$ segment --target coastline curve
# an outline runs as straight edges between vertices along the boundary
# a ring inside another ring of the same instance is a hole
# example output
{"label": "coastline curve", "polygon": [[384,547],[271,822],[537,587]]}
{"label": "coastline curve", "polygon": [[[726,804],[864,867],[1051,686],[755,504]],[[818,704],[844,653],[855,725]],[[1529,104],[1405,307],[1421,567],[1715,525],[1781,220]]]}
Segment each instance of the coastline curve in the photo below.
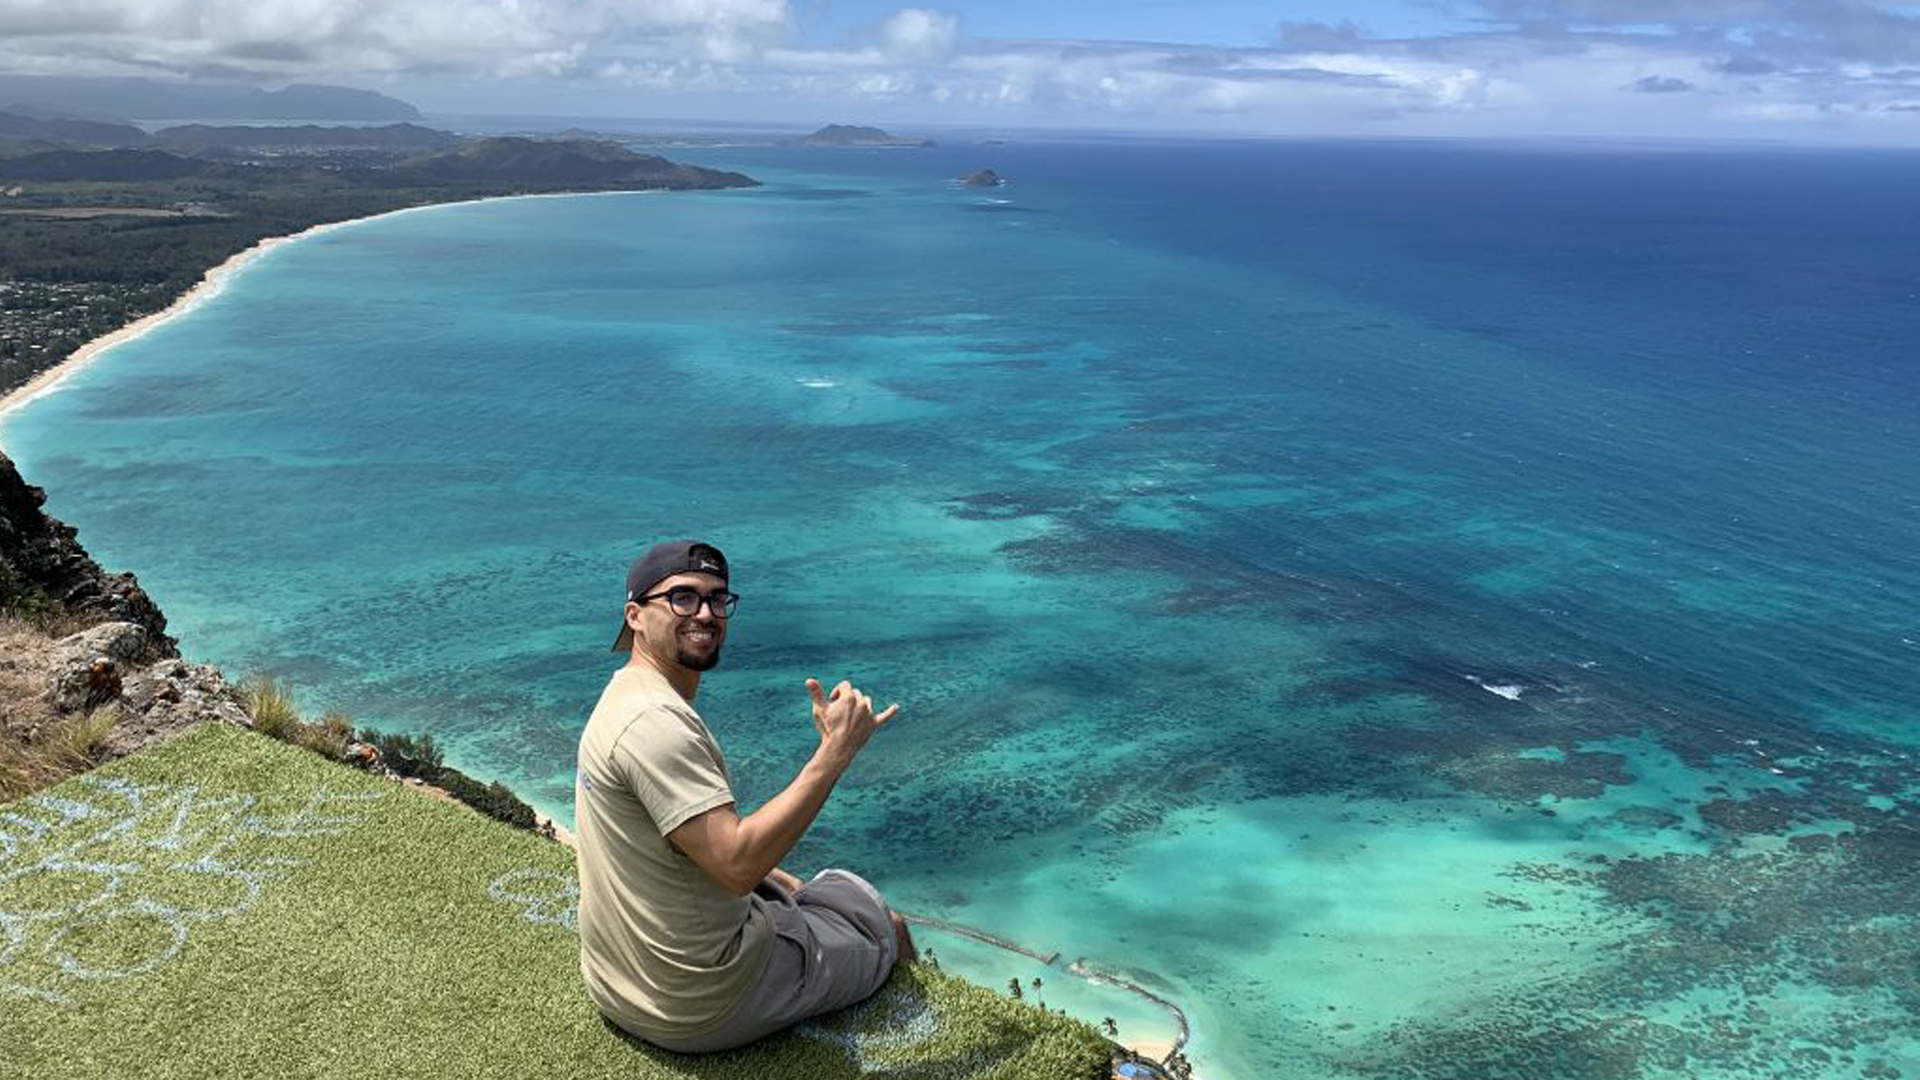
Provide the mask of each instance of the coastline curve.
{"label": "coastline curve", "polygon": [[264,238],[206,270],[199,281],[159,311],[152,312],[82,344],[61,361],[0,396],[0,439],[4,439],[5,421],[19,409],[59,389],[73,375],[104,354],[194,310],[221,294],[240,272],[257,263],[259,259],[288,244],[347,227],[408,214],[454,206],[521,199],[648,195],[664,194],[665,188],[629,191],[544,192],[449,200],[399,208],[371,215],[317,224],[292,233]]}

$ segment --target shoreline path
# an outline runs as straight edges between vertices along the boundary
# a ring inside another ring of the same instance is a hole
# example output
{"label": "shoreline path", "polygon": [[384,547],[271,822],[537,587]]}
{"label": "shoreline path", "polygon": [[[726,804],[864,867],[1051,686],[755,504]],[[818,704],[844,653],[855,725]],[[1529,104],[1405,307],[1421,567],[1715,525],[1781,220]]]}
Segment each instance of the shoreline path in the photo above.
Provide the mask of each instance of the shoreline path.
{"label": "shoreline path", "polygon": [[[1173,1001],[1131,980],[1093,968],[1082,958],[1069,963],[1064,970],[1087,981],[1128,991],[1167,1011],[1174,1018],[1177,1028],[1175,1037],[1162,1063],[1181,1052],[1190,1038],[1190,1023],[1184,1011]],[[1035,960],[1049,967],[1054,966],[1060,954],[1057,950],[1045,954],[989,933],[947,921],[901,913],[901,917],[911,925],[924,926],[962,936]]]}

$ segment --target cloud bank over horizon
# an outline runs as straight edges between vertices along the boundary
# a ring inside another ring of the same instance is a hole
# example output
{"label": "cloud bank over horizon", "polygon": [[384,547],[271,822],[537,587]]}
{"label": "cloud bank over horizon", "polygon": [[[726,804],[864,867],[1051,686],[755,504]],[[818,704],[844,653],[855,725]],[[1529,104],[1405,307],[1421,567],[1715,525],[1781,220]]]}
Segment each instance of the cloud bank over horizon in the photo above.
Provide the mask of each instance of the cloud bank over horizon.
{"label": "cloud bank over horizon", "polygon": [[964,10],[901,6],[832,41],[808,32],[811,7],[782,0],[280,0],[0,0],[0,70],[16,74],[113,75],[347,83],[400,94],[433,110],[796,120],[832,114],[925,123],[1132,127],[1297,134],[1662,136],[1920,144],[1920,0],[1429,0],[1445,28],[1390,37],[1350,19],[1275,21],[1239,44],[1100,38],[1098,6],[1089,6],[1085,38],[969,36]]}

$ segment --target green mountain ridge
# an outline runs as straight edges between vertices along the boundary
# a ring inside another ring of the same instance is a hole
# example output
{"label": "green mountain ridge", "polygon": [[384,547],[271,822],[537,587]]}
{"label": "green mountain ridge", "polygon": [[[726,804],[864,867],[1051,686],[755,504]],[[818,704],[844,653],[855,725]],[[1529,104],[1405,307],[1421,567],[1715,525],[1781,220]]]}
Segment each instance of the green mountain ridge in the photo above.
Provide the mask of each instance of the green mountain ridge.
{"label": "green mountain ridge", "polygon": [[658,156],[638,154],[610,142],[577,140],[557,141],[512,137],[497,137],[472,141],[452,151],[405,160],[393,167],[394,173],[442,182],[505,181],[540,182],[628,183],[680,188],[724,188],[753,186],[758,183],[741,174],[679,164]]}
{"label": "green mountain ridge", "polygon": [[161,129],[149,137],[155,145],[180,153],[194,153],[212,149],[317,149],[350,148],[419,150],[449,149],[461,144],[461,137],[450,132],[405,122],[381,126],[320,125],[274,126],[188,124]]}
{"label": "green mountain ridge", "polygon": [[[754,186],[757,182],[742,174],[677,163],[655,155],[636,154],[609,142],[555,141],[502,137],[473,140],[453,149],[411,157],[385,168],[374,165],[329,170],[324,174],[339,181],[376,186],[402,184],[522,183],[681,189],[715,189]],[[118,148],[106,150],[56,149],[0,159],[0,185],[23,182],[233,180],[269,182],[313,179],[318,169],[208,160],[161,149]],[[406,139],[424,138],[431,129],[417,128],[395,135],[394,143],[404,149]],[[316,128],[315,139],[330,129]]]}
{"label": "green mountain ridge", "polygon": [[17,107],[0,108],[0,138],[34,139],[105,147],[138,146],[149,140],[146,132],[132,124],[66,117],[30,115],[38,111],[29,106]]}

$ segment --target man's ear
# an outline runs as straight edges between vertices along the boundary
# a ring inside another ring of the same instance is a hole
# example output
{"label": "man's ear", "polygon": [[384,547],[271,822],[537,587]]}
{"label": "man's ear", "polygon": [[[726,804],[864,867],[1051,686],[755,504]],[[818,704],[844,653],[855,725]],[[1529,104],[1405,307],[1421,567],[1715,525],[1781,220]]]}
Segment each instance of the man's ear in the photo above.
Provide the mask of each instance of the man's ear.
{"label": "man's ear", "polygon": [[634,632],[635,639],[640,640],[645,639],[643,610],[638,603],[630,601],[624,607],[626,625]]}

